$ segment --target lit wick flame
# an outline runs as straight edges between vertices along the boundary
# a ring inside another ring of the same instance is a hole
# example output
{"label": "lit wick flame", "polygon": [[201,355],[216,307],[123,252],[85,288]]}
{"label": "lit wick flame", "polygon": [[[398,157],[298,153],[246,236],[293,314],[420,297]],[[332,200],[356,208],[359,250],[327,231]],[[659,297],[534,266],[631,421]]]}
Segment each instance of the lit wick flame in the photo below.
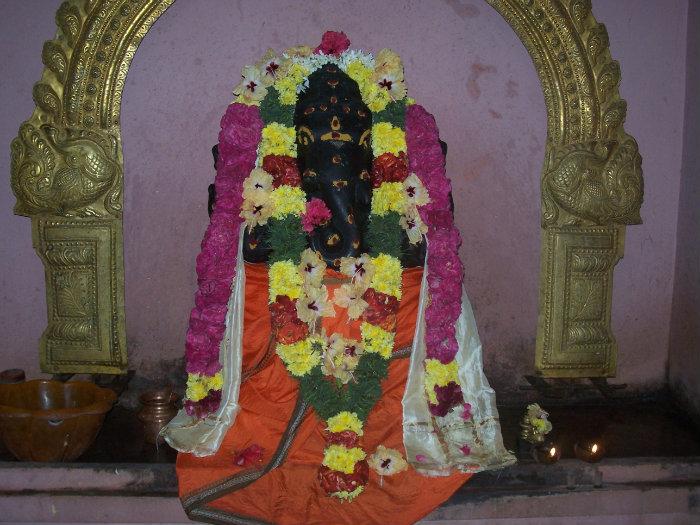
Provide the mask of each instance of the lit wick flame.
{"label": "lit wick flame", "polygon": [[556,449],[557,448],[554,447],[550,448],[549,453],[550,456],[553,457],[556,455]]}
{"label": "lit wick flame", "polygon": [[594,443],[591,448],[591,452],[594,454],[596,453],[598,449],[598,445]]}

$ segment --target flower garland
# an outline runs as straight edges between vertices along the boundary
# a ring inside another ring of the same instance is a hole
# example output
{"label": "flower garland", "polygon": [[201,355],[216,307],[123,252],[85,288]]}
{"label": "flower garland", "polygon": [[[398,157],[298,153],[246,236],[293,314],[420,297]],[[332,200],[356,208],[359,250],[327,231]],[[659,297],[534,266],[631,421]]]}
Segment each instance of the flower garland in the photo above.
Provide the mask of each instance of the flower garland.
{"label": "flower garland", "polygon": [[218,197],[196,261],[196,269],[198,277],[198,289],[195,295],[195,306],[191,311],[186,338],[186,369],[188,373],[186,397],[183,406],[189,415],[201,418],[217,410],[220,403],[223,380],[219,358],[220,346],[225,329],[225,320],[232,282],[235,277],[235,270],[241,220],[240,213],[244,181],[254,167],[257,147],[260,141],[263,125],[258,108],[236,103],[229,106],[221,121],[221,131],[219,135],[219,156],[215,186]]}
{"label": "flower garland", "polygon": [[[359,444],[364,421],[379,397],[394,343],[396,316],[401,295],[401,228],[415,244],[426,234],[430,247],[427,263],[427,277],[431,300],[426,312],[426,337],[425,386],[431,414],[442,416],[463,403],[455,359],[457,348],[454,326],[461,310],[461,281],[463,269],[458,257],[459,235],[454,226],[449,205],[450,187],[433,117],[407,97],[400,57],[388,49],[375,56],[359,51],[348,51],[349,43],[342,33],[327,32],[321,45],[314,51],[304,46],[289,49],[279,57],[270,49],[258,64],[243,69],[243,81],[233,90],[236,97],[222,120],[216,182],[217,200],[197,263],[199,287],[187,335],[188,386],[185,407],[189,414],[202,418],[218,409],[223,381],[219,356],[227,304],[234,272],[240,222],[251,228],[259,224],[268,224],[268,243],[274,249],[269,258],[269,300],[277,354],[300,384],[301,393],[327,425],[327,445],[318,477],[326,492],[347,501],[360,494],[368,480],[368,457]],[[330,212],[321,199],[306,200],[297,167],[293,114],[298,94],[306,87],[308,75],[328,62],[337,65],[358,83],[363,100],[373,112],[372,143],[374,159],[370,178],[373,190],[366,242],[371,253],[342,260],[341,271],[351,279],[330,297],[322,282],[326,266],[320,256],[307,248],[306,234],[331,219]],[[349,317],[361,320],[361,341],[346,339],[334,334],[328,337],[317,329],[321,317],[334,315],[334,305],[348,309]]]}

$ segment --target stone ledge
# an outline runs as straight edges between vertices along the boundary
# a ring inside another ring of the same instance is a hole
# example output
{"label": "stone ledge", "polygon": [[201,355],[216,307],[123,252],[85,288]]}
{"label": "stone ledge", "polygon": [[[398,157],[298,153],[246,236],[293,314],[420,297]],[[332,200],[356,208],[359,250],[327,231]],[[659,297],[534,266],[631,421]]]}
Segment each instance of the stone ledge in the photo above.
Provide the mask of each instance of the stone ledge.
{"label": "stone ledge", "polygon": [[[564,523],[583,525],[679,524],[684,525],[700,523],[700,458],[642,458],[606,459],[595,465],[573,460],[564,460],[549,466],[526,462],[498,472],[478,474],[442,506],[420,522],[429,525],[544,525]],[[3,511],[0,521],[23,523],[188,523],[177,497],[174,464],[48,464],[7,462],[0,464],[0,507]]]}

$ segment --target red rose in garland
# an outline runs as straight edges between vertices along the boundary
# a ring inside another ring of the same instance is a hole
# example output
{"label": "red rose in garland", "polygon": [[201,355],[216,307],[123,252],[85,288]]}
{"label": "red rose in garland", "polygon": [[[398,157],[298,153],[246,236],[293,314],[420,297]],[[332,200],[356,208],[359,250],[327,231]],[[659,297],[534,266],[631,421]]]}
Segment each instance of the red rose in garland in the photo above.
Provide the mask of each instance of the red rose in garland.
{"label": "red rose in garland", "polygon": [[398,156],[388,153],[384,153],[375,159],[372,168],[371,178],[372,188],[378,188],[384,182],[403,182],[408,176],[408,165],[406,155],[403,151]]}
{"label": "red rose in garland", "polygon": [[393,296],[379,292],[372,288],[368,288],[362,297],[368,304],[363,313],[364,320],[373,325],[378,326],[387,331],[393,331],[396,326],[396,317],[399,307],[399,302],[397,298]]}
{"label": "red rose in garland", "polygon": [[290,156],[280,155],[266,155],[263,160],[262,169],[273,176],[273,187],[276,188],[282,185],[297,186],[301,185],[301,181],[296,160]]}
{"label": "red rose in garland", "polygon": [[270,305],[271,320],[273,329],[275,332],[277,342],[284,344],[291,344],[300,341],[308,336],[308,325],[300,320],[297,315],[296,304],[286,295],[284,296],[278,296],[275,302]]}
{"label": "red rose in garland", "polygon": [[359,436],[354,432],[347,430],[341,432],[335,433],[328,433],[326,437],[326,442],[330,445],[336,444],[345,446],[347,448],[352,448],[358,446],[359,440]]}
{"label": "red rose in garland", "polygon": [[352,492],[361,486],[366,485],[369,478],[369,467],[366,460],[361,460],[355,464],[355,468],[352,474],[346,474],[338,471],[332,470],[325,466],[321,466],[318,473],[320,484],[327,494],[331,494],[342,491]]}

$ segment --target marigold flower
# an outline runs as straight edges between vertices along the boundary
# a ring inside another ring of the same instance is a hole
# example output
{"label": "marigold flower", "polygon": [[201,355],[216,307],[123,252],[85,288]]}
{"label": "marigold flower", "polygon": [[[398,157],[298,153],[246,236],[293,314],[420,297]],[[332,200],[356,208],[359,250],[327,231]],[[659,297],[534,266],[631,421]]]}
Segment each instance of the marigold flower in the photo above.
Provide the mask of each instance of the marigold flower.
{"label": "marigold flower", "polygon": [[355,468],[352,474],[346,474],[329,468],[323,465],[319,468],[318,477],[322,488],[328,495],[347,494],[359,494],[361,488],[366,485],[369,477],[369,468],[366,460],[362,460],[355,464]]}
{"label": "marigold flower", "polygon": [[223,376],[221,372],[219,372],[213,376],[209,376],[201,374],[188,374],[187,381],[186,398],[191,401],[195,402],[204,399],[210,390],[221,390],[223,383]]}
{"label": "marigold flower", "polygon": [[334,433],[339,433],[346,430],[350,430],[359,436],[363,435],[362,429],[363,425],[355,412],[343,411],[327,420],[328,425],[327,430]]}
{"label": "marigold flower", "polygon": [[306,206],[306,196],[304,191],[299,187],[295,187],[283,185],[276,188],[270,192],[270,200],[272,204],[272,216],[279,219],[289,215],[299,216],[304,213]]}
{"label": "marigold flower", "polygon": [[308,373],[320,363],[321,359],[321,354],[316,343],[319,341],[313,337],[308,338],[289,345],[282,344],[278,344],[275,351],[285,364],[289,372],[295,376],[302,376]]}
{"label": "marigold flower", "polygon": [[271,321],[276,337],[277,342],[285,344],[291,344],[308,337],[308,325],[300,320],[297,315],[296,308],[296,303],[287,296],[277,296],[276,300],[270,304]]}
{"label": "marigold flower", "polygon": [[309,73],[308,69],[297,63],[289,61],[283,67],[274,85],[278,92],[280,103],[287,105],[292,105],[296,104],[300,85],[304,82]]}
{"label": "marigold flower", "polygon": [[362,298],[367,302],[367,306],[363,313],[363,319],[369,323],[380,327],[389,332],[393,332],[396,327],[396,317],[399,307],[399,302],[396,297],[376,291],[374,288],[368,288]]}
{"label": "marigold flower", "polygon": [[352,474],[355,469],[355,464],[360,461],[365,459],[366,455],[364,451],[358,447],[349,448],[339,445],[329,445],[324,451],[323,465],[331,469],[347,474]]}
{"label": "marigold flower", "polygon": [[382,357],[386,359],[390,357],[393,350],[394,340],[394,334],[379,327],[366,322],[361,323],[362,342],[366,352],[378,353]]}
{"label": "marigold flower", "polygon": [[296,133],[294,128],[285,126],[276,122],[272,122],[264,127],[262,131],[262,138],[259,147],[259,156],[263,158],[268,155],[287,155],[292,157],[296,157]]}
{"label": "marigold flower", "polygon": [[303,282],[295,264],[290,260],[276,262],[271,265],[269,271],[269,302],[275,301],[278,296],[286,296],[292,299],[297,299],[301,296]]}
{"label": "marigold flower", "polygon": [[377,188],[384,182],[403,182],[408,176],[408,161],[405,153],[401,152],[398,156],[390,153],[385,153],[374,159],[372,167],[371,178],[372,187]]}
{"label": "marigold flower", "polygon": [[407,204],[407,196],[402,183],[398,182],[384,182],[372,192],[371,213],[375,215],[383,216],[392,211],[402,214],[406,210]]}
{"label": "marigold flower", "polygon": [[262,169],[272,176],[273,181],[272,185],[276,188],[282,185],[299,186],[301,182],[296,159],[290,156],[284,155],[268,155],[263,158]]}
{"label": "marigold flower", "polygon": [[438,397],[434,387],[444,387],[451,383],[459,384],[458,373],[458,367],[457,362],[453,360],[447,364],[444,364],[437,359],[425,359],[425,390],[431,404],[438,405]]}
{"label": "marigold flower", "polygon": [[354,60],[349,63],[347,67],[346,72],[350,77],[357,82],[360,87],[364,84],[370,83],[372,78],[372,70],[365,65],[362,61],[358,60]]}
{"label": "marigold flower", "polygon": [[380,122],[372,126],[372,147],[374,156],[378,157],[383,154],[388,152],[397,155],[401,152],[405,152],[407,148],[404,131],[400,128],[394,126],[387,122]]}
{"label": "marigold flower", "polygon": [[401,300],[401,292],[402,270],[400,259],[382,253],[373,259],[373,264],[375,269],[370,286],[378,291],[395,297]]}

